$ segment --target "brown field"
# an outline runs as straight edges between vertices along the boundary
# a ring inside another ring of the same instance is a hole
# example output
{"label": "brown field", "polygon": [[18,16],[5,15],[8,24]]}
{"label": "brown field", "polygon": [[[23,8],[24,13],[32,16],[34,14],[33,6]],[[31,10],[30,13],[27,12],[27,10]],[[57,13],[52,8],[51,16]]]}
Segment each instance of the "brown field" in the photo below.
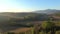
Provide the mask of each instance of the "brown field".
{"label": "brown field", "polygon": [[8,32],[20,33],[18,32],[25,32],[30,30],[32,28],[20,28],[16,29]]}

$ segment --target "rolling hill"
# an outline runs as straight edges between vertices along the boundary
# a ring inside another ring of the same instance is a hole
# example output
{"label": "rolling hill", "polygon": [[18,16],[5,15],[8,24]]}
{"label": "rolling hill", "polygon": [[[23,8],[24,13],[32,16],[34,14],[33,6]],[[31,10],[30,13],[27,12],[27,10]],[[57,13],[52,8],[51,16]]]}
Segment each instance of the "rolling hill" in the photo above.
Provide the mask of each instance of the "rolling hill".
{"label": "rolling hill", "polygon": [[[26,26],[27,23],[31,24],[28,22],[35,21],[43,21],[48,19],[49,17],[47,16],[51,14],[55,15],[59,15],[60,17],[60,10],[52,10],[54,9],[50,10],[52,9],[48,9],[46,10],[39,10],[31,12],[25,13],[21,12],[23,13],[16,13],[8,12],[0,13],[0,29],[4,31],[12,29],[20,27],[23,25]],[[20,26],[17,26],[18,25]],[[13,28],[13,27],[14,27],[15,28]]]}

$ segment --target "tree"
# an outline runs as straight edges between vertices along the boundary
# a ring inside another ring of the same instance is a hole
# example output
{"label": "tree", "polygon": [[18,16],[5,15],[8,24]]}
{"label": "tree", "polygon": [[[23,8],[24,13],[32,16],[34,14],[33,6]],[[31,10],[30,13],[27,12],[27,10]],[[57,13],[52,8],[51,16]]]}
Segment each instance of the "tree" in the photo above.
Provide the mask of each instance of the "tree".
{"label": "tree", "polygon": [[48,20],[46,22],[42,23],[42,27],[44,30],[42,31],[46,32],[46,34],[51,30],[52,32],[50,33],[54,32],[54,28],[52,27],[54,27],[54,23],[52,23],[52,18],[48,18]]}

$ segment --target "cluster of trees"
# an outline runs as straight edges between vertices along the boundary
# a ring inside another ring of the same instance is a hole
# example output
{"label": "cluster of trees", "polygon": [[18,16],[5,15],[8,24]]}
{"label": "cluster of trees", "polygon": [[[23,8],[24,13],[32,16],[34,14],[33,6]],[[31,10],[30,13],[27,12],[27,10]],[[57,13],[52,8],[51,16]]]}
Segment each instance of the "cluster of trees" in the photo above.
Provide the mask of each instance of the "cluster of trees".
{"label": "cluster of trees", "polygon": [[[60,26],[56,25],[57,24],[52,21],[52,19],[49,18],[47,21],[45,21],[44,23],[43,22],[41,26],[42,26],[41,28],[43,29],[40,29],[40,32],[42,32],[42,34],[46,33],[47,34],[49,33],[49,34],[56,34],[57,31],[60,31]],[[57,22],[57,23],[59,23]],[[43,32],[42,31],[43,31]],[[50,33],[49,32],[50,32]],[[58,32],[59,33],[59,32]]]}

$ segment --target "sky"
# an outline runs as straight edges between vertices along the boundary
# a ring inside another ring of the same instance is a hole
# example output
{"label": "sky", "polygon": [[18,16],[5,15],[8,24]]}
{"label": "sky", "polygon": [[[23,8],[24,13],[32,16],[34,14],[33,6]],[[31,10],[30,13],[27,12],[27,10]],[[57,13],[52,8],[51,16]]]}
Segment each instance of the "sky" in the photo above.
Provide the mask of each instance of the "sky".
{"label": "sky", "polygon": [[50,9],[56,9],[60,10],[60,0],[0,0],[0,12],[29,12],[37,10],[41,10]]}

